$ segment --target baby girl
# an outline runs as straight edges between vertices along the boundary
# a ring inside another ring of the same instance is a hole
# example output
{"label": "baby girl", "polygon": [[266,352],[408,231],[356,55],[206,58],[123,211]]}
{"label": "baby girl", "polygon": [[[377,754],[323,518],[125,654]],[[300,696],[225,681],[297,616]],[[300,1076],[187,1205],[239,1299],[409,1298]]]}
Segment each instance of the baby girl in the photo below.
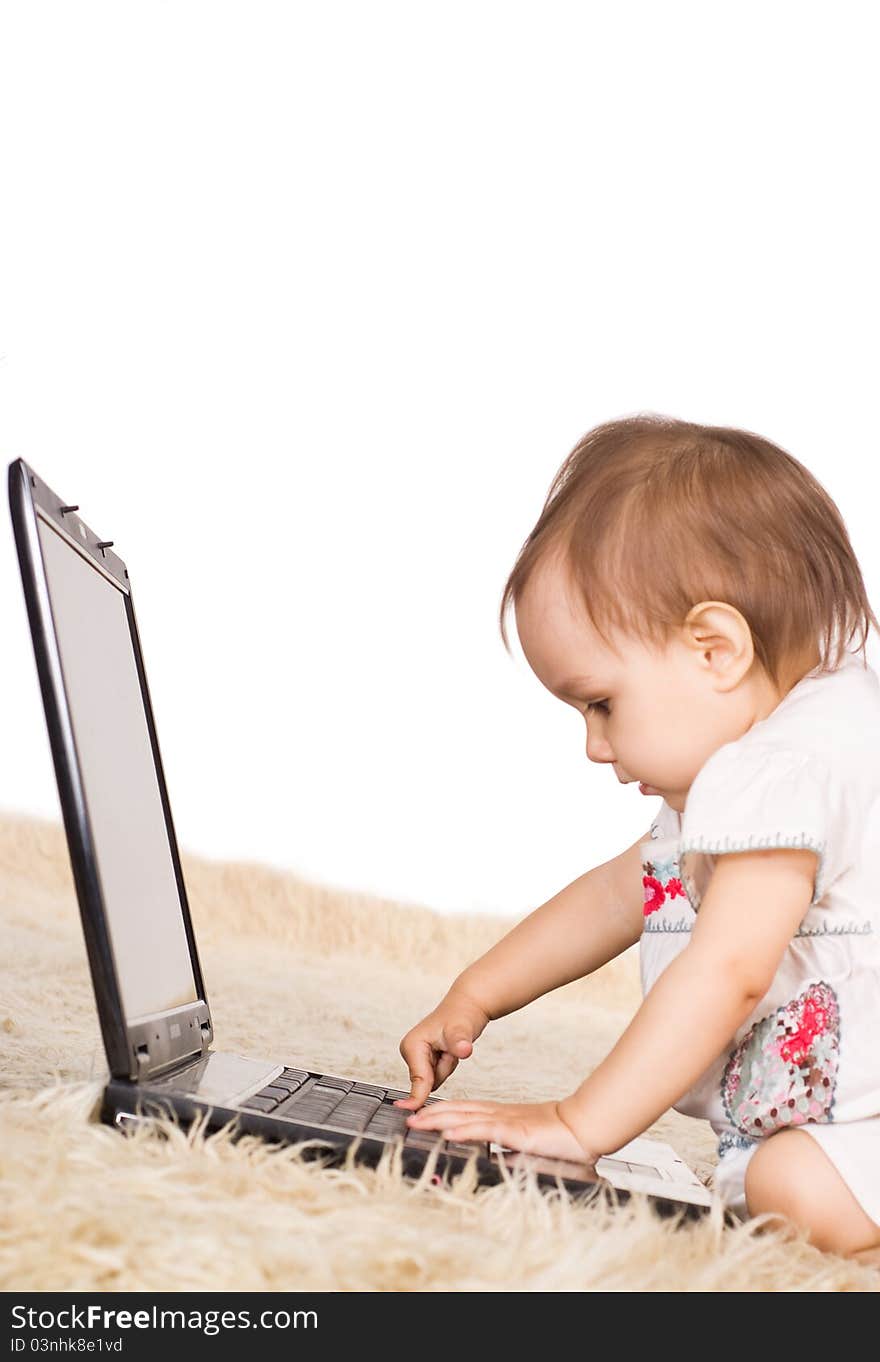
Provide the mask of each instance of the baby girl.
{"label": "baby girl", "polygon": [[[805,1228],[816,1247],[875,1262],[880,1254],[880,891],[880,680],[864,654],[870,626],[880,631],[844,524],[835,503],[802,464],[772,442],[746,431],[643,415],[601,424],[581,439],[556,475],[536,525],[522,547],[501,599],[501,632],[510,601],[526,661],[547,690],[585,715],[587,757],[662,802],[649,830],[621,854],[584,874],[526,917],[455,979],[442,1001],[399,1044],[410,1075],[409,1126],[593,1164],[647,1130],[669,1108],[710,1121],[719,1139],[715,1184],[723,1201],[742,1217],[769,1212]],[[643,1003],[615,1047],[576,1090],[555,1100],[518,1104],[460,1100],[423,1104],[473,1049],[486,1024],[599,967],[639,941]]]}

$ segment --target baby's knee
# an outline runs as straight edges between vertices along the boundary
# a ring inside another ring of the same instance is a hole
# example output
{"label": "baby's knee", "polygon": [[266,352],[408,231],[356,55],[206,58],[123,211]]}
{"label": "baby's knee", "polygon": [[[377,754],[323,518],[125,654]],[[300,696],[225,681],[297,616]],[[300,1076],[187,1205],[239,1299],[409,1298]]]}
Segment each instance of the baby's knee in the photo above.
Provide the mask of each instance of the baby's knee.
{"label": "baby's knee", "polygon": [[[820,1250],[848,1255],[860,1250],[872,1250],[880,1245],[880,1228],[869,1219],[821,1147],[805,1131],[787,1130],[766,1138],[752,1156],[745,1172],[745,1200],[750,1218],[769,1212],[792,1223],[796,1230],[806,1229],[809,1243]],[[776,1219],[769,1219],[768,1227],[776,1227]]]}
{"label": "baby's knee", "polygon": [[803,1148],[801,1142],[812,1143],[810,1137],[796,1130],[779,1131],[762,1141],[750,1159],[745,1171],[744,1189],[747,1212],[750,1218],[766,1213],[773,1213],[804,1224],[809,1182],[809,1148]]}

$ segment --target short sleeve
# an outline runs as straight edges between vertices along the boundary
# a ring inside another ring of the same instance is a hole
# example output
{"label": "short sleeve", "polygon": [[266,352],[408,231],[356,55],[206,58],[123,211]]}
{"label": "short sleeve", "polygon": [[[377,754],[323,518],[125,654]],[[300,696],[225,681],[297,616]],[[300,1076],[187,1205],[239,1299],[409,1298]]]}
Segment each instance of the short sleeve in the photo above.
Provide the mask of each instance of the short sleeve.
{"label": "short sleeve", "polygon": [[820,901],[830,886],[852,864],[853,821],[846,806],[847,791],[843,780],[822,757],[814,753],[756,744],[747,746],[740,740],[723,745],[705,763],[690,786],[682,819],[680,854],[684,866],[687,853],[720,854],[754,849],[803,847],[816,851],[818,858],[811,907]]}

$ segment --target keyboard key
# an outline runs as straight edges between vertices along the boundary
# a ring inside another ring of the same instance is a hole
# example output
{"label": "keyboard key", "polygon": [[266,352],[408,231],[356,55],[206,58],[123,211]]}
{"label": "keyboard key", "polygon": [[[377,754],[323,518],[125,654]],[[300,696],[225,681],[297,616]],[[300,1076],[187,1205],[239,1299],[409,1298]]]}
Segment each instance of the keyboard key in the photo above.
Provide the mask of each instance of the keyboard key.
{"label": "keyboard key", "polygon": [[305,1080],[294,1079],[285,1077],[278,1077],[272,1081],[271,1087],[276,1088],[281,1088],[289,1094],[295,1092],[302,1084]]}
{"label": "keyboard key", "polygon": [[385,1087],[380,1087],[366,1083],[356,1082],[351,1090],[356,1093],[369,1095],[384,1099],[387,1091]]}
{"label": "keyboard key", "polygon": [[409,1128],[403,1123],[393,1122],[383,1118],[381,1114],[376,1114],[370,1120],[367,1128],[369,1132],[377,1133],[385,1135],[405,1134]]}
{"label": "keyboard key", "polygon": [[[254,1094],[252,1098],[241,1105],[249,1105],[255,1098],[264,1099],[273,1106],[279,1103],[290,1095],[286,1089],[278,1087],[274,1085],[268,1085]],[[262,1106],[256,1109],[266,1110],[270,1108]]]}
{"label": "keyboard key", "polygon": [[308,1071],[291,1068],[285,1068],[281,1077],[303,1083],[311,1076]]}
{"label": "keyboard key", "polygon": [[328,1087],[333,1087],[341,1089],[346,1092],[350,1091],[354,1084],[354,1080],[348,1080],[332,1076],[322,1075],[318,1080],[321,1085]]}
{"label": "keyboard key", "polygon": [[380,1103],[377,1112],[377,1117],[396,1123],[403,1123],[412,1113],[407,1109],[396,1108],[390,1102],[386,1101]]}
{"label": "keyboard key", "polygon": [[379,1099],[365,1094],[350,1093],[334,1109],[328,1120],[330,1124],[358,1133],[363,1131],[380,1104]]}
{"label": "keyboard key", "polygon": [[374,1132],[386,1136],[406,1133],[410,1128],[406,1124],[406,1112],[398,1114],[386,1106],[381,1106],[373,1117],[367,1128],[368,1132]]}
{"label": "keyboard key", "polygon": [[345,1098],[345,1092],[339,1088],[323,1086],[313,1081],[306,1084],[280,1104],[277,1114],[287,1116],[298,1121],[318,1124],[329,1119],[331,1111]]}
{"label": "keyboard key", "polygon": [[277,1104],[273,1098],[269,1097],[265,1097],[258,1094],[249,1098],[245,1101],[241,1103],[242,1108],[266,1112],[274,1110]]}

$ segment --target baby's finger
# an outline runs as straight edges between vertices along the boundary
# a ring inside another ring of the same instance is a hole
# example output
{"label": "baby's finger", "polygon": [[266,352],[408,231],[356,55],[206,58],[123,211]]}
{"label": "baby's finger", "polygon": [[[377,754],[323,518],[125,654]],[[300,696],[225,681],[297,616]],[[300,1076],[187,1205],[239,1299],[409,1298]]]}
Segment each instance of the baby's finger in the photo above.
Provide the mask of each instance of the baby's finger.
{"label": "baby's finger", "polygon": [[453,1124],[449,1127],[444,1127],[444,1133],[445,1137],[458,1143],[463,1143],[469,1141],[493,1141],[497,1143],[503,1143],[498,1123],[490,1119],[482,1121],[468,1121],[461,1125]]}
{"label": "baby's finger", "polygon": [[462,1101],[443,1101],[433,1103],[412,1114],[406,1123],[422,1128],[442,1128],[455,1121],[460,1121],[469,1117],[490,1116],[494,1109],[493,1104]]}
{"label": "baby's finger", "polygon": [[[438,1053],[440,1058],[436,1061],[432,1090],[440,1087],[455,1069],[459,1062],[459,1057],[445,1050]],[[422,1106],[423,1100],[416,1093],[414,1088],[409,1097],[402,1099],[395,1099],[394,1104],[400,1107],[413,1109]]]}
{"label": "baby's finger", "polygon": [[435,1068],[435,1087],[440,1087],[457,1067],[459,1062],[458,1056],[451,1054],[447,1051],[443,1051],[440,1056]]}
{"label": "baby's finger", "polygon": [[471,1027],[464,1023],[451,1023],[443,1028],[443,1039],[446,1050],[457,1058],[468,1058],[474,1049],[471,1033]]}
{"label": "baby's finger", "polygon": [[434,1051],[429,1041],[424,1040],[401,1044],[401,1053],[408,1066],[411,1088],[408,1098],[396,1099],[395,1104],[404,1107],[418,1108],[422,1106],[427,1096],[431,1093],[434,1082]]}

